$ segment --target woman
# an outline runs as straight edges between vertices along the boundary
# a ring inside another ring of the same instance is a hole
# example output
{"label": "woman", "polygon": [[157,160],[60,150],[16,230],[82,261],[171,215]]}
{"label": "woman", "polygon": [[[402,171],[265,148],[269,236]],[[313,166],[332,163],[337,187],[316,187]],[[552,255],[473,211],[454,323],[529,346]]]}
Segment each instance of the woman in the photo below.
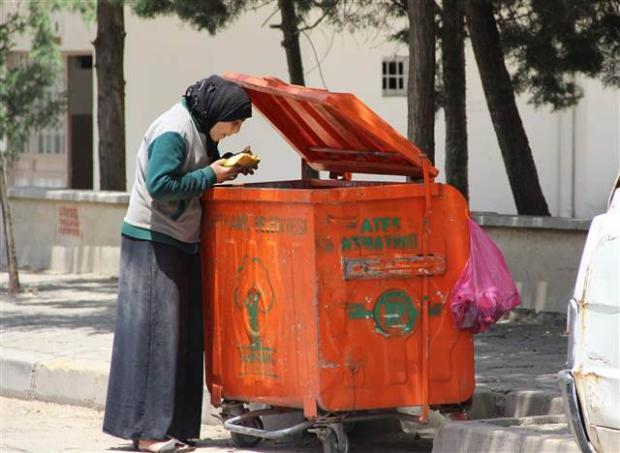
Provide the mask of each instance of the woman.
{"label": "woman", "polygon": [[189,451],[188,440],[199,438],[203,391],[203,346],[199,251],[201,208],[199,196],[215,184],[235,178],[241,170],[236,167],[225,167],[218,151],[218,141],[239,132],[242,122],[251,115],[251,101],[242,88],[217,76],[211,76],[189,87],[181,101],[155,120],[146,133],[137,155],[136,176],[122,230],[117,317],[103,429],[108,434],[132,440],[137,450],[155,452]]}

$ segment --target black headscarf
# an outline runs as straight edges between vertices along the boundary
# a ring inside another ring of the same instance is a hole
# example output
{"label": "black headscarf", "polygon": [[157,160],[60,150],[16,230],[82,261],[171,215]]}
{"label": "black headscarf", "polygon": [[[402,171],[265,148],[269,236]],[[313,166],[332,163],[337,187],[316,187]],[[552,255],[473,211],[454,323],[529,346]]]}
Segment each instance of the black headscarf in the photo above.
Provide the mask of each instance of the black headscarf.
{"label": "black headscarf", "polygon": [[217,152],[217,144],[210,139],[209,130],[219,121],[234,121],[251,117],[252,113],[251,101],[248,95],[239,85],[223,79],[216,74],[195,83],[187,88],[184,96],[188,109],[198,124],[199,130],[206,135],[208,154],[212,155]]}

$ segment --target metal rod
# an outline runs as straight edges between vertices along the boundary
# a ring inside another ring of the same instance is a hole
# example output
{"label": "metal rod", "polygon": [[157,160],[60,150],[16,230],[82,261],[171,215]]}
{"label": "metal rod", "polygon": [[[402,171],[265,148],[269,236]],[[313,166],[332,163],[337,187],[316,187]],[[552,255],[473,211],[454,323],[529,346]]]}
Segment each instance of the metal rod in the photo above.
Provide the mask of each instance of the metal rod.
{"label": "metal rod", "polygon": [[[394,417],[417,423],[421,422],[420,417],[416,415],[403,413],[395,411],[391,411],[375,413],[375,412],[350,416],[346,414],[321,417],[315,420],[307,420],[287,428],[273,431],[262,429],[252,428],[240,425],[247,419],[261,416],[276,415],[290,410],[284,409],[261,409],[254,411],[248,412],[242,415],[234,417],[224,421],[224,428],[229,431],[245,435],[275,440],[288,437],[312,427],[318,427],[338,423],[351,423],[361,421],[368,421]],[[289,411],[298,411],[292,409]]]}
{"label": "metal rod", "polygon": [[[423,373],[423,400],[421,421],[427,423],[430,415],[429,400],[430,370],[429,372],[430,360],[430,342],[429,315],[428,310],[429,302],[429,276],[425,274],[422,278],[422,307],[423,339],[423,362],[422,367]],[[426,257],[429,253],[429,239],[431,232],[430,222],[431,216],[431,196],[429,168],[429,161],[423,158],[422,167],[425,197],[423,223],[422,246],[422,255]]]}
{"label": "metal rod", "polygon": [[303,431],[314,425],[312,421],[305,421],[287,428],[273,431],[242,426],[238,424],[248,418],[253,418],[255,415],[251,412],[240,416],[234,417],[224,421],[224,428],[229,431],[241,434],[273,440],[282,439]]}

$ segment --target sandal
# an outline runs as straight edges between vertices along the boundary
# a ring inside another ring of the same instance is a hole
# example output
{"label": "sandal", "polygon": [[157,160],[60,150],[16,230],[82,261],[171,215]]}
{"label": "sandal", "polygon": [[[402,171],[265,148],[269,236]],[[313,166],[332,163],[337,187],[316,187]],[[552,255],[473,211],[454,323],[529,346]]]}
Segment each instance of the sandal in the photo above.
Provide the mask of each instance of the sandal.
{"label": "sandal", "polygon": [[175,453],[182,453],[194,451],[196,446],[196,441],[184,440],[183,441],[173,438],[170,439],[175,441]]}
{"label": "sandal", "polygon": [[168,440],[161,441],[157,441],[151,444],[147,447],[140,447],[140,439],[133,439],[133,445],[136,450],[141,452],[158,453],[176,453],[189,452],[195,450],[195,448],[178,440],[173,438],[169,438]]}
{"label": "sandal", "polygon": [[187,446],[192,447],[196,447],[198,443],[199,442],[195,439],[190,439],[178,438],[177,441],[187,445]]}

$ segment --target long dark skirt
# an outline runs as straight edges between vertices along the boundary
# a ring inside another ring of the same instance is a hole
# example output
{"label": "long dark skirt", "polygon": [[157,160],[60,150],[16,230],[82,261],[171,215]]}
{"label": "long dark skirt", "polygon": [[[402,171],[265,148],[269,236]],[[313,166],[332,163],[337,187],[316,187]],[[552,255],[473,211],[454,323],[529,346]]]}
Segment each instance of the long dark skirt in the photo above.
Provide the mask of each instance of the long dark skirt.
{"label": "long dark skirt", "polygon": [[203,339],[199,255],[188,254],[172,246],[133,239],[123,236],[121,244],[121,260],[119,277],[118,307],[103,429],[108,434],[127,439],[164,439],[167,435],[181,439],[199,438],[203,390]]}

